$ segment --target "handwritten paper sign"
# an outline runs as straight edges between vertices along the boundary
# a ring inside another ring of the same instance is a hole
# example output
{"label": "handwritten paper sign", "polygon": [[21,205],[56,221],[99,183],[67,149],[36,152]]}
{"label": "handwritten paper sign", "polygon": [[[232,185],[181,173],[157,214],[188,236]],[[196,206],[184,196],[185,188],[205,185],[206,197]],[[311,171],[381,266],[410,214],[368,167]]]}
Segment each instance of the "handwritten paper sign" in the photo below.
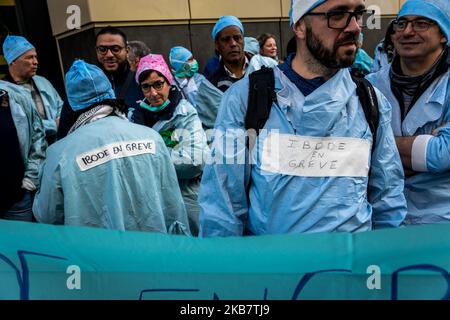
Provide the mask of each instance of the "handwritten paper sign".
{"label": "handwritten paper sign", "polygon": [[367,177],[369,170],[369,158],[370,146],[369,141],[362,139],[339,137],[312,137],[282,134],[275,134],[271,133],[265,140],[263,146],[262,161],[262,165],[261,169],[273,173],[295,176],[308,177]]}
{"label": "handwritten paper sign", "polygon": [[136,141],[120,142],[109,144],[82,154],[78,155],[76,159],[78,165],[81,171],[86,171],[108,162],[112,160],[146,154],[156,154],[156,146],[154,140],[140,140]]}

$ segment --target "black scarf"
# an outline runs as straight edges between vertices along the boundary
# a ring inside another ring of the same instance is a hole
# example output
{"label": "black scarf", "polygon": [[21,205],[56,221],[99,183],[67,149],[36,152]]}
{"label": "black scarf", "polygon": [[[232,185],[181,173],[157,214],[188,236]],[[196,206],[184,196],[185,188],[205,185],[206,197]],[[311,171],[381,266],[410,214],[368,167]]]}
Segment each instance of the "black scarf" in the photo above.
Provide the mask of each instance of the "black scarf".
{"label": "black scarf", "polygon": [[[450,56],[448,47],[446,47],[441,55],[430,69],[422,75],[416,76],[405,76],[402,71],[400,65],[400,61],[398,55],[394,58],[390,72],[391,85],[391,89],[398,101],[401,109],[401,113],[402,121],[420,97],[437,78],[446,72],[447,72],[450,66]],[[405,106],[404,95],[406,95],[412,98],[409,106]]]}
{"label": "black scarf", "polygon": [[129,65],[127,61],[126,61],[119,65],[119,66],[117,70],[113,72],[109,72],[105,70],[102,64],[98,63],[98,67],[102,70],[107,77],[111,83],[114,91],[118,85],[119,86],[120,86],[125,83],[126,80],[130,69]]}

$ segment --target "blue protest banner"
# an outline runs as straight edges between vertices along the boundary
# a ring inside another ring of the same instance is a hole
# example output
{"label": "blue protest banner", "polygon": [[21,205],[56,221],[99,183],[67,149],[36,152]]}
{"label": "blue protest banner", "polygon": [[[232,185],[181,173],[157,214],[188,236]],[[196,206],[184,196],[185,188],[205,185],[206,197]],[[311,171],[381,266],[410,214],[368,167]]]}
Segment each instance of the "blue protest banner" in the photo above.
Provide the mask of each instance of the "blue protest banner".
{"label": "blue protest banner", "polygon": [[450,225],[431,225],[351,234],[347,233],[308,234],[234,238],[201,239],[149,233],[111,231],[107,230],[0,221],[0,299],[108,299],[229,300],[271,300],[334,299],[450,299]]}

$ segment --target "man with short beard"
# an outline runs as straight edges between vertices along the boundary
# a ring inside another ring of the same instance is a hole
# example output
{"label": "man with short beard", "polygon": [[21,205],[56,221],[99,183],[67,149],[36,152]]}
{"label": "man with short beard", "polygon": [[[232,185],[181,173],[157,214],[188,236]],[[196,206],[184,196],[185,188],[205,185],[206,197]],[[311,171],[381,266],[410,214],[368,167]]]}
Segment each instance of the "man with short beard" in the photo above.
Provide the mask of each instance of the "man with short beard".
{"label": "man with short beard", "polygon": [[[199,199],[200,207],[200,236],[206,237],[340,231],[345,232],[365,231],[374,228],[399,227],[406,214],[406,204],[403,192],[403,173],[390,123],[390,107],[385,98],[377,91],[380,121],[376,132],[375,147],[370,146],[374,140],[348,69],[354,62],[358,47],[357,41],[364,23],[370,15],[363,0],[293,0],[291,4],[291,25],[296,36],[297,50],[283,65],[274,68],[276,100],[272,105],[270,115],[258,136],[254,147],[248,150],[244,135],[249,93],[249,80],[245,78],[232,86],[224,95],[216,123],[216,133],[211,153],[210,165],[205,167]],[[250,152],[252,164],[245,155]]]}
{"label": "man with short beard", "polygon": [[[127,57],[128,51],[126,34],[119,29],[114,27],[109,26],[100,30],[96,37],[96,44],[95,48],[97,57],[98,65],[103,71],[109,80],[113,88],[115,94],[118,99],[124,100],[129,109],[130,114],[133,112],[131,111],[139,106],[138,102],[144,98],[140,89],[134,79],[135,72],[131,71]],[[67,134],[76,120],[71,108],[66,101],[61,112],[61,121],[58,130],[58,140],[64,138]]]}
{"label": "man with short beard", "polygon": [[134,80],[135,73],[130,68],[127,58],[128,51],[126,35],[121,30],[114,27],[105,27],[96,35],[96,51],[98,64],[104,72],[110,81],[114,91],[118,99],[124,99],[128,107],[133,108],[138,106],[137,102],[143,99],[142,92]]}

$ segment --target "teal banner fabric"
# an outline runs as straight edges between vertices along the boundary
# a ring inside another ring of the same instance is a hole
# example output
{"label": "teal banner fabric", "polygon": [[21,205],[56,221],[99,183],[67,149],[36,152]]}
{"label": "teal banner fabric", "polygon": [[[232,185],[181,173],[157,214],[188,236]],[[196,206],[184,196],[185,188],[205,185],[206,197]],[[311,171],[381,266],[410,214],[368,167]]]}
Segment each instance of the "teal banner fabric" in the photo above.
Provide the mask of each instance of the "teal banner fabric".
{"label": "teal banner fabric", "polygon": [[111,231],[102,229],[69,227],[4,221],[0,221],[0,299],[106,299],[155,300],[293,300],[318,299],[450,299],[450,225],[432,225],[350,234],[346,233],[308,234],[234,238],[201,239],[148,233]]}

